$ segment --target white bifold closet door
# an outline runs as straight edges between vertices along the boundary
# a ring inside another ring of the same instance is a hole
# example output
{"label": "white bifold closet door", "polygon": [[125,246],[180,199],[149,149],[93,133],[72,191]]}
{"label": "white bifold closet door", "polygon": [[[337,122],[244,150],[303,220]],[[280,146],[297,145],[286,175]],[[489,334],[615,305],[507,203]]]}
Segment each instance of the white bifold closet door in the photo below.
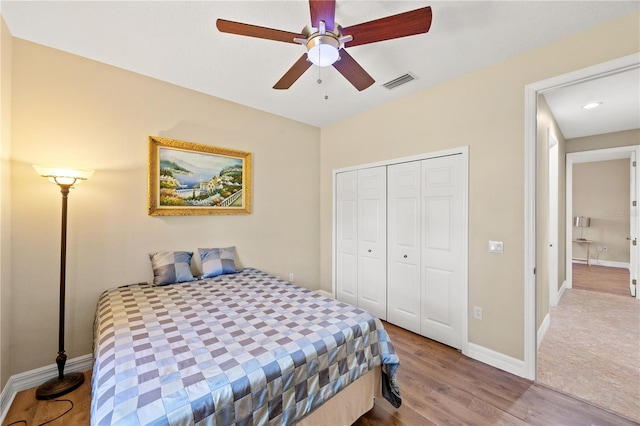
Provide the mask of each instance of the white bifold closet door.
{"label": "white bifold closet door", "polygon": [[376,167],[358,171],[358,306],[385,320],[387,315],[387,285],[386,280],[387,254],[386,181],[386,167]]}
{"label": "white bifold closet door", "polygon": [[357,221],[357,170],[338,174],[336,178],[336,299],[357,306],[358,302],[357,286],[358,282],[358,272],[357,268],[358,260]]}
{"label": "white bifold closet door", "polygon": [[420,160],[388,166],[388,317],[389,322],[414,332],[420,334],[420,306],[421,302],[420,263],[420,232],[421,220],[420,195],[421,165]]}
{"label": "white bifold closet door", "polygon": [[456,348],[461,348],[462,338],[464,267],[461,261],[463,257],[463,159],[460,154],[388,166],[388,321],[402,327]]}
{"label": "white bifold closet door", "polygon": [[463,173],[464,162],[461,155],[452,155],[422,161],[422,238],[421,263],[422,267],[421,330],[421,334],[435,340],[459,349],[462,347],[462,330],[465,306],[464,299],[465,271],[461,261],[464,257],[463,250],[464,246],[463,199],[464,192]]}
{"label": "white bifold closet door", "polygon": [[376,167],[337,174],[336,197],[336,265],[337,277],[336,295],[337,299],[365,309],[384,320],[387,314],[386,275],[387,260],[386,249],[386,167]]}

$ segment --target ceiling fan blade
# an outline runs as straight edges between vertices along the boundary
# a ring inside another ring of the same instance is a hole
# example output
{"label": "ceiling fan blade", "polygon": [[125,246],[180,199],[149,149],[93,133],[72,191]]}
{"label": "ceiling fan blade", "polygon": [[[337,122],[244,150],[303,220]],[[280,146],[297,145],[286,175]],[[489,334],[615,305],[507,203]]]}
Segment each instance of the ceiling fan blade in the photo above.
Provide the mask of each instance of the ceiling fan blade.
{"label": "ceiling fan blade", "polygon": [[293,83],[311,66],[311,62],[307,60],[307,55],[305,52],[294,64],[282,77],[272,88],[281,90],[290,88]]}
{"label": "ceiling fan blade", "polygon": [[340,59],[333,64],[333,67],[337,69],[358,91],[362,91],[372,85],[376,81],[347,53],[344,49],[340,49]]}
{"label": "ceiling fan blade", "polygon": [[327,31],[333,31],[335,26],[335,0],[309,0],[310,13],[311,17],[311,25],[317,29],[319,26],[319,21],[324,21]]}
{"label": "ceiling fan blade", "polygon": [[293,38],[299,38],[306,39],[305,35],[301,34],[247,24],[221,19],[217,19],[216,24],[219,31],[227,33],[253,37],[296,44]]}
{"label": "ceiling fan blade", "polygon": [[359,24],[349,27],[343,28],[342,33],[353,37],[352,41],[345,43],[345,47],[350,47],[419,34],[428,32],[430,28],[432,19],[432,15],[431,6],[422,8]]}

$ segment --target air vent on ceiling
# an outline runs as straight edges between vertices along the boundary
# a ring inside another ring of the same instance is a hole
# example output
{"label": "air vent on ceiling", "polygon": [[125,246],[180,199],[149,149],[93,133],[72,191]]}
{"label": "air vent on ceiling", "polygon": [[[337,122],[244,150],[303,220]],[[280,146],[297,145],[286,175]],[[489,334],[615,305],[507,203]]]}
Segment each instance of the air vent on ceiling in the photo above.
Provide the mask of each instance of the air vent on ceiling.
{"label": "air vent on ceiling", "polygon": [[403,75],[394,79],[383,84],[383,87],[390,90],[407,83],[416,79],[416,77],[410,73],[407,73]]}

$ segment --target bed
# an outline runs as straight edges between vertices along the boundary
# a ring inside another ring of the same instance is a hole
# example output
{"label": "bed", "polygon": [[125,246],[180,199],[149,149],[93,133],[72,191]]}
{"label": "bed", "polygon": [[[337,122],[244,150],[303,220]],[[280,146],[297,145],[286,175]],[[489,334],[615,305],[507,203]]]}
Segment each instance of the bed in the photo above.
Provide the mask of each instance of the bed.
{"label": "bed", "polygon": [[92,384],[91,425],[270,425],[351,423],[373,406],[373,395],[382,395],[397,408],[401,403],[396,377],[399,361],[382,323],[368,312],[278,279],[256,269],[247,268],[239,272],[209,279],[162,286],[135,284],[105,291],[99,298],[94,329],[94,362]]}

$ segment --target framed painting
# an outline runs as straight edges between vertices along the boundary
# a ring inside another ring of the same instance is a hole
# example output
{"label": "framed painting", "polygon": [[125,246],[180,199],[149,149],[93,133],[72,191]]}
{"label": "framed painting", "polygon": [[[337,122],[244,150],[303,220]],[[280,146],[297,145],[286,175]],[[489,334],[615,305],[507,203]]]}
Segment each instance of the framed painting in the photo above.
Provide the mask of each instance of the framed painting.
{"label": "framed painting", "polygon": [[224,215],[241,214],[251,214],[251,153],[247,152],[176,140],[149,136],[149,176],[148,213],[153,216]]}

